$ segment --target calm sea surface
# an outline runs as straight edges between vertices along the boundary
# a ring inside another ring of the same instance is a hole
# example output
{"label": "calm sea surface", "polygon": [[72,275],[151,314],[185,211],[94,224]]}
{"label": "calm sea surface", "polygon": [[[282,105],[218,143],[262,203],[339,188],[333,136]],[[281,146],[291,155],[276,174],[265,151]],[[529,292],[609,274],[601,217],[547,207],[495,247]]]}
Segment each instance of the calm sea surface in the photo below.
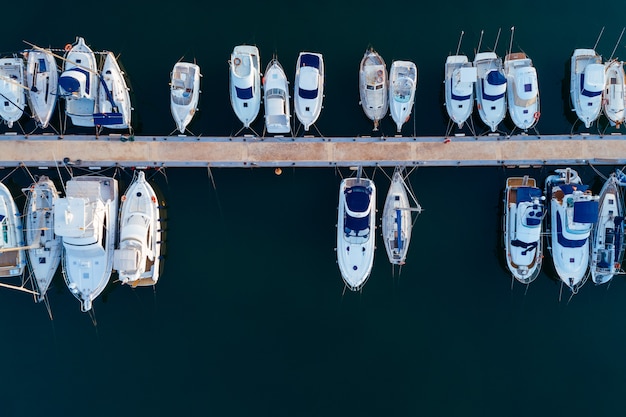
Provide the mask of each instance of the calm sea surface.
{"label": "calm sea surface", "polygon": [[[589,283],[567,304],[567,292],[561,302],[548,255],[542,273],[528,289],[512,282],[503,262],[500,232],[502,190],[507,176],[530,174],[541,182],[554,167],[538,169],[470,168],[420,168],[409,177],[425,211],[416,223],[407,263],[394,277],[379,236],[373,273],[362,293],[345,293],[335,259],[335,232],[338,184],[350,172],[327,169],[285,169],[281,177],[269,169],[213,169],[215,189],[205,169],[172,169],[148,172],[167,204],[167,250],[163,274],[156,288],[129,289],[113,283],[94,304],[96,327],[58,277],[48,295],[54,320],[28,294],[0,290],[0,354],[4,358],[0,386],[0,416],[434,416],[623,415],[626,384],[626,282],[619,276],[608,286],[595,287]],[[571,123],[565,76],[573,48],[592,47],[602,26],[607,27],[597,49],[608,59],[624,23],[623,12],[593,13],[583,1],[466,1],[385,3],[368,0],[303,2],[271,1],[159,3],[145,1],[98,4],[53,4],[36,0],[23,9],[24,16],[39,15],[36,26],[15,15],[0,26],[0,50],[7,54],[25,47],[21,40],[58,48],[82,35],[93,49],[118,52],[132,85],[135,133],[165,135],[175,130],[169,108],[168,76],[177,59],[196,60],[203,72],[200,111],[188,129],[199,135],[229,135],[240,129],[228,99],[228,59],[235,44],[257,44],[264,66],[276,54],[292,83],[297,55],[302,49],[323,52],[327,70],[325,107],[316,127],[326,136],[371,135],[371,124],[358,105],[358,63],[370,44],[390,63],[396,59],[412,59],[420,69],[415,114],[403,134],[444,135],[447,121],[443,104],[443,66],[446,56],[455,51],[460,31],[466,31],[461,50],[472,58],[483,28],[483,50],[493,48],[498,28],[503,28],[496,52],[506,54],[511,26],[517,26],[513,49],[522,48],[538,68],[542,107],[539,133],[570,133]],[[16,196],[30,182],[27,173],[19,169],[4,180]],[[389,183],[383,172],[366,169],[379,188],[379,211]],[[593,167],[578,167],[581,177],[598,191],[601,181]],[[132,173],[109,170],[125,190]],[[385,135],[395,134],[390,117],[380,127]],[[261,133],[264,125],[260,116],[253,127]],[[47,174],[59,181],[57,171],[34,172]],[[616,55],[626,58],[622,44]],[[606,175],[614,167],[598,167]]]}

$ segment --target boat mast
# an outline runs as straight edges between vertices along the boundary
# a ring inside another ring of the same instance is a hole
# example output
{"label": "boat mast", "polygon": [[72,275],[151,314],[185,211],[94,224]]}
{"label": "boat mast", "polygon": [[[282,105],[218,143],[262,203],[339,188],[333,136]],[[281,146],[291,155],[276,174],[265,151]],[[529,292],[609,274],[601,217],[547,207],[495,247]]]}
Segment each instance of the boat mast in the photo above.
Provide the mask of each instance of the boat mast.
{"label": "boat mast", "polygon": [[512,50],[512,44],[514,36],[514,32],[515,28],[513,25],[511,28],[510,42],[508,51],[507,55],[510,55]]}
{"label": "boat mast", "polygon": [[479,43],[477,49],[477,53],[481,52],[480,51],[481,46],[484,33],[484,30],[481,30],[480,38],[479,39]]}
{"label": "boat mast", "polygon": [[494,53],[496,50],[497,46],[501,32],[501,28],[499,28],[498,31],[496,39],[493,50]]}
{"label": "boat mast", "polygon": [[625,26],[622,30],[618,40],[614,48],[608,61],[611,61],[615,53],[618,46],[621,41],[623,35],[626,28]]}
{"label": "boat mast", "polygon": [[593,50],[594,48],[594,52],[597,46],[605,28],[604,26],[603,26],[594,45]]}
{"label": "boat mast", "polygon": [[460,37],[458,43],[455,56],[456,55],[458,55],[460,50],[461,43],[464,35],[464,31],[461,31]]}

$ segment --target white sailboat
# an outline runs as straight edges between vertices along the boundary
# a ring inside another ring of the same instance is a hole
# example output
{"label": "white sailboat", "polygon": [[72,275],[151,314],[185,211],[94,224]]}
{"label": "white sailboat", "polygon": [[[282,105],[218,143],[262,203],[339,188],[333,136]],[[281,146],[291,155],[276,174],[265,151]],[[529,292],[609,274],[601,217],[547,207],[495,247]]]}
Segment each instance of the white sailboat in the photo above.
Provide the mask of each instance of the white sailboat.
{"label": "white sailboat", "polygon": [[372,47],[366,50],[360,64],[359,77],[359,83],[360,103],[367,117],[374,122],[374,131],[378,129],[379,122],[384,118],[387,113],[389,107],[388,86],[388,75],[385,63],[383,59]]}
{"label": "white sailboat", "polygon": [[113,257],[116,242],[118,196],[117,179],[98,176],[80,176],[66,182],[66,197],[58,199],[54,207],[54,229],[56,234],[62,237],[63,247],[62,268],[65,281],[70,291],[81,302],[81,311],[86,312],[91,310],[93,301],[98,297],[107,285],[112,271]]}
{"label": "white sailboat", "polygon": [[26,99],[24,81],[24,62],[22,58],[14,57],[0,59],[0,119],[6,123],[9,128],[22,117],[26,103]]}
{"label": "white sailboat", "polygon": [[513,177],[507,178],[504,200],[503,231],[505,254],[507,265],[513,277],[523,284],[529,284],[539,275],[543,258],[542,231],[542,223],[545,212],[544,207],[544,199],[541,189],[536,186],[536,179],[526,177]]}
{"label": "white sailboat", "polygon": [[231,104],[236,115],[243,124],[245,128],[249,128],[251,123],[257,118],[260,109],[261,97],[261,81],[260,56],[258,48],[252,45],[238,45],[233,50],[229,63],[230,69],[229,73],[230,77],[230,96]]}
{"label": "white sailboat", "polygon": [[305,131],[309,130],[310,126],[314,124],[320,116],[324,94],[324,63],[322,54],[311,52],[300,52],[296,66],[294,89],[294,107],[297,118],[303,126]]}
{"label": "white sailboat", "polygon": [[408,251],[414,220],[414,212],[418,217],[422,210],[421,206],[409,188],[404,177],[404,167],[398,167],[394,171],[391,182],[385,201],[382,218],[382,234],[388,258],[391,264],[398,265],[404,265]]}
{"label": "white sailboat", "polygon": [[94,52],[86,45],[85,41],[82,37],[78,37],[75,44],[67,51],[63,60],[63,71],[58,81],[59,85],[59,95],[65,99],[65,112],[75,126],[88,127],[95,127],[93,114],[96,110],[96,104],[98,100],[98,95],[99,81],[97,64]]}
{"label": "white sailboat", "polygon": [[[480,117],[484,124],[488,126],[492,132],[496,132],[500,123],[501,123],[506,115],[507,106],[506,101],[507,80],[504,72],[501,58],[498,57],[495,52],[480,52],[475,55],[474,64],[477,72],[476,93],[476,99],[478,112]],[[480,51],[480,42],[477,50]]]}
{"label": "white sailboat", "polygon": [[586,185],[582,184],[577,172],[570,168],[556,170],[556,174],[547,177],[545,183],[545,194],[550,202],[547,228],[548,243],[556,272],[562,282],[569,287],[575,295],[586,281],[589,264],[590,246],[589,240],[592,228],[598,218],[598,196],[593,196]]}
{"label": "white sailboat", "polygon": [[286,75],[278,60],[275,58],[268,63],[263,80],[265,115],[265,125],[268,133],[289,133],[291,130],[291,120],[288,83]]}
{"label": "white sailboat", "polygon": [[22,276],[25,268],[26,262],[21,216],[14,200],[8,188],[2,183],[0,183],[0,227],[2,231],[0,234],[0,278]]}
{"label": "white sailboat", "polygon": [[361,290],[370,275],[373,265],[375,246],[375,238],[376,188],[372,180],[358,176],[344,179],[340,183],[339,194],[338,221],[337,230],[337,259],[341,275],[346,286],[353,291]]}
{"label": "white sailboat", "polygon": [[124,74],[120,68],[115,56],[112,52],[106,51],[104,62],[100,74],[100,85],[98,97],[98,113],[94,114],[94,123],[98,126],[105,127],[111,129],[128,129],[131,125],[131,105],[129,89],[125,80]]}
{"label": "white sailboat", "polygon": [[55,109],[58,95],[58,80],[59,76],[55,57],[50,50],[42,49],[33,49],[26,52],[27,56],[26,73],[25,84],[27,88],[27,99],[34,119],[37,125],[43,129],[47,127]]}
{"label": "white sailboat", "polygon": [[626,185],[626,179],[621,170],[610,175],[599,194],[599,211],[598,220],[594,227],[591,242],[591,249],[590,268],[592,280],[595,284],[607,283],[620,271],[624,253],[624,203],[621,188]]}
{"label": "white sailboat", "polygon": [[119,279],[123,284],[127,284],[133,287],[155,285],[159,278],[161,243],[161,220],[159,204],[155,191],[146,179],[144,171],[136,171],[135,178],[122,197],[120,212],[119,248],[114,251],[113,268],[118,271]]}
{"label": "white sailboat", "polygon": [[184,134],[188,126],[196,112],[200,93],[200,67],[196,64],[185,62],[177,62],[174,66],[171,74],[170,89],[170,103],[171,113],[180,133]]}
{"label": "white sailboat", "polygon": [[62,247],[61,237],[55,234],[54,227],[54,207],[58,197],[58,192],[52,180],[46,176],[42,176],[28,188],[22,190],[27,196],[25,208],[26,232],[26,245],[29,262],[38,295],[36,299],[39,302],[43,300],[61,261]]}
{"label": "white sailboat", "polygon": [[390,77],[389,86],[389,105],[392,118],[396,124],[397,128],[397,132],[401,132],[402,125],[409,120],[413,108],[417,84],[417,78],[418,74],[416,65],[410,61],[393,61],[391,67],[389,77]]}

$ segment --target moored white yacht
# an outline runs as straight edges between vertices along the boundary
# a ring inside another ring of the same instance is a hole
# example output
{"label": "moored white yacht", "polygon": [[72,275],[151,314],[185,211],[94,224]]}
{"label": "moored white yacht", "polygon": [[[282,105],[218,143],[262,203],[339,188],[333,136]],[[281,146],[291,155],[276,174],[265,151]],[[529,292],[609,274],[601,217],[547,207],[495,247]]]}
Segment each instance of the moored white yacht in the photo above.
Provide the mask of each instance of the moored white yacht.
{"label": "moored white yacht", "polygon": [[383,59],[372,47],[366,50],[360,64],[359,77],[359,83],[360,103],[367,117],[374,122],[374,130],[378,129],[379,122],[384,118],[387,113],[389,105],[388,96],[388,75],[385,63]]}
{"label": "moored white yacht", "polygon": [[626,185],[624,175],[619,169],[616,173],[612,173],[606,181],[599,195],[599,209],[598,222],[594,225],[591,243],[591,249],[590,268],[592,281],[596,284],[602,284],[611,280],[614,275],[620,271],[624,253],[624,205],[623,196],[620,188]]}
{"label": "moored white yacht", "polygon": [[27,90],[27,98],[34,120],[39,127],[45,129],[48,125],[56,105],[58,93],[58,71],[55,57],[50,50],[42,49],[33,49],[26,52],[27,56],[26,74],[25,83]]}
{"label": "moored white yacht", "polygon": [[602,101],[602,93],[605,87],[605,68],[603,64],[601,56],[592,49],[576,49],[571,58],[570,91],[570,98],[578,119],[582,121],[587,129],[598,119],[600,114]]}
{"label": "moored white yacht", "polygon": [[3,230],[0,234],[0,278],[22,276],[26,263],[23,235],[22,224],[20,213],[12,196],[8,188],[2,183],[0,183],[0,228]]}
{"label": "moored white yacht", "polygon": [[624,122],[626,115],[625,109],[626,103],[626,96],[625,92],[626,76],[624,70],[624,63],[615,59],[605,63],[605,86],[603,94],[602,108],[605,115],[611,125],[619,128]]}
{"label": "moored white yacht", "polygon": [[0,58],[0,117],[9,128],[22,117],[26,103],[24,80],[24,62],[22,58],[14,57],[8,58]]}
{"label": "moored white yacht", "polygon": [[27,197],[25,208],[26,244],[29,262],[38,295],[36,299],[39,302],[43,300],[61,261],[62,247],[61,237],[55,234],[54,225],[54,207],[58,197],[58,192],[52,180],[46,176],[42,176],[28,188],[22,189]]}
{"label": "moored white yacht", "polygon": [[509,114],[516,127],[525,131],[535,126],[540,117],[540,105],[537,73],[531,59],[523,52],[508,53],[505,58],[504,65],[505,74],[507,79],[507,93]]}
{"label": "moored white yacht", "polygon": [[95,127],[93,115],[96,110],[96,105],[98,98],[99,81],[97,64],[94,52],[86,45],[85,41],[82,37],[78,37],[75,44],[67,51],[63,60],[63,71],[58,81],[59,87],[59,95],[65,99],[65,112],[75,126],[88,127]]}
{"label": "moored white yacht", "polygon": [[200,68],[197,64],[186,62],[176,62],[171,73],[170,90],[170,106],[172,116],[180,133],[184,134],[188,125],[192,120],[197,110],[200,92]]}
{"label": "moored white yacht", "polygon": [[550,202],[547,226],[548,246],[550,250],[556,272],[562,282],[570,288],[575,295],[586,281],[589,262],[591,229],[598,219],[598,196],[593,196],[586,185],[583,185],[576,171],[570,168],[556,170],[556,174],[547,177],[545,183],[545,194]]}
{"label": "moored white yacht", "polygon": [[542,231],[542,223],[544,215],[544,198],[541,190],[536,185],[535,178],[523,177],[513,177],[507,178],[504,199],[503,234],[506,260],[508,268],[515,279],[524,284],[529,284],[539,275],[543,258]]}
{"label": "moored white yacht", "polygon": [[116,237],[118,197],[117,180],[108,177],[94,176],[78,176],[66,182],[66,197],[59,198],[54,207],[54,223],[55,233],[62,237],[63,247],[62,266],[65,281],[72,294],[80,301],[82,312],[91,310],[93,302],[105,288],[111,276]]}
{"label": "moored white yacht", "polygon": [[503,70],[502,60],[493,52],[481,52],[476,54],[474,61],[474,66],[477,72],[476,91],[476,99],[478,112],[480,117],[484,124],[488,126],[492,132],[496,132],[500,124],[506,115],[506,92],[507,88],[506,81],[506,77]]}
{"label": "moored white yacht", "polygon": [[275,57],[268,63],[263,80],[264,96],[265,118],[265,125],[268,133],[288,133],[291,131],[290,120],[291,120],[289,99],[289,91],[287,77],[282,67]]}
{"label": "moored white yacht", "polygon": [[337,258],[341,276],[349,290],[357,291],[361,289],[369,277],[373,266],[375,242],[376,189],[373,180],[357,177],[342,179],[339,190],[339,198],[337,236]]}
{"label": "moored white yacht", "polygon": [[466,121],[471,116],[474,104],[474,83],[476,83],[477,75],[476,69],[465,55],[452,55],[447,57],[445,65],[445,77],[444,81],[445,91],[445,102],[447,114],[454,123],[461,129]]}
{"label": "moored white yacht", "polygon": [[306,132],[317,120],[321,112],[324,93],[324,63],[322,54],[311,52],[300,52],[296,66],[294,89],[294,109],[298,119]]}
{"label": "moored white yacht", "polygon": [[422,212],[422,208],[406,183],[404,176],[404,168],[400,167],[395,169],[391,179],[391,183],[385,201],[382,218],[382,234],[388,258],[391,264],[398,265],[402,265],[405,263],[411,236],[414,219],[414,212],[417,216]]}
{"label": "moored white yacht", "polygon": [[418,74],[416,65],[410,61],[393,61],[390,69],[389,78],[389,105],[391,115],[397,127],[397,132],[401,132],[402,125],[409,120],[413,107],[418,79],[417,78]]}
{"label": "moored white yacht", "polygon": [[249,128],[251,123],[255,120],[260,110],[261,96],[261,81],[260,56],[258,48],[252,45],[239,45],[234,47],[229,63],[230,67],[230,96],[231,104],[236,115],[243,124],[245,128]]}
{"label": "moored white yacht", "polygon": [[120,281],[133,287],[155,285],[159,278],[161,242],[161,223],[159,203],[155,191],[146,179],[143,171],[136,171],[135,178],[123,196],[120,209],[119,240],[119,248],[114,251],[113,267],[118,273]]}
{"label": "moored white yacht", "polygon": [[100,74],[100,85],[98,97],[98,113],[94,114],[94,123],[98,126],[105,127],[111,129],[126,129],[130,127],[131,123],[131,105],[129,89],[125,80],[124,74],[120,68],[115,56],[112,52],[106,51],[105,58]]}

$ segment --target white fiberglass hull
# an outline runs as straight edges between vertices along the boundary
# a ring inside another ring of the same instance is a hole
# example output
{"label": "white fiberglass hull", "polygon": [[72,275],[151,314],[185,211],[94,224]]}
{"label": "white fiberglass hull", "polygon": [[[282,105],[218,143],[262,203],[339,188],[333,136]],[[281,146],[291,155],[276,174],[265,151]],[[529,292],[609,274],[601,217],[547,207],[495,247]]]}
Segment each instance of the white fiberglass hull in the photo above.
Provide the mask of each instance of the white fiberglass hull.
{"label": "white fiberglass hull", "polygon": [[322,54],[310,52],[301,52],[297,60],[294,87],[294,108],[297,118],[303,126],[305,131],[309,130],[310,126],[314,124],[320,116],[324,94],[324,63]]}
{"label": "white fiberglass hull", "polygon": [[407,186],[402,175],[402,169],[395,169],[385,201],[382,218],[382,235],[389,262],[395,265],[401,265],[405,264],[407,254],[411,237],[413,219],[412,212],[420,212],[422,207],[411,207],[411,203],[407,191]]}
{"label": "white fiberglass hull", "polygon": [[256,119],[260,110],[261,96],[260,59],[260,55],[257,47],[249,45],[240,45],[235,47],[231,54],[230,63],[230,98],[232,107],[237,117],[243,124],[245,128],[249,128],[251,123]]}
{"label": "white fiberglass hull", "polygon": [[0,63],[0,118],[10,127],[22,117],[26,103],[26,99],[24,87],[24,61],[20,58],[1,58]]}
{"label": "white fiberglass hull", "polygon": [[507,93],[509,114],[516,127],[525,131],[535,126],[539,119],[540,115],[540,106],[537,73],[535,68],[532,65],[532,61],[522,53],[514,53],[506,56],[504,66],[505,72],[507,79]]}
{"label": "white fiberglass hull", "polygon": [[347,178],[341,181],[339,192],[339,199],[337,237],[337,258],[340,272],[346,286],[353,291],[359,291],[370,276],[373,264],[375,247],[375,215],[376,189],[373,181],[367,179]]}
{"label": "white fiberglass hull", "polygon": [[265,122],[266,129],[268,133],[289,133],[291,130],[290,122],[291,118],[290,111],[288,81],[284,71],[278,60],[273,59],[268,65],[265,72],[263,84],[264,90]]}
{"label": "white fiberglass hull", "polygon": [[570,96],[573,107],[578,119],[582,121],[587,129],[598,119],[600,114],[602,101],[602,93],[605,85],[604,74],[604,69],[601,56],[591,49],[576,49],[573,54],[571,60],[570,77]]}
{"label": "white fiberglass hull", "polygon": [[0,226],[4,232],[0,234],[0,277],[13,277],[22,276],[26,263],[21,216],[15,202],[8,188],[2,183],[0,183]]}
{"label": "white fiberglass hull", "polygon": [[159,279],[161,240],[160,209],[155,191],[145,178],[144,171],[138,171],[135,179],[131,184],[122,198],[120,213],[120,227],[119,246],[114,255],[114,268],[118,271],[119,279],[122,283],[134,286],[148,286],[155,285]]}
{"label": "white fiberglass hull", "polygon": [[96,123],[98,125],[112,129],[126,129],[130,127],[131,123],[131,105],[129,89],[125,80],[124,74],[120,68],[115,55],[111,52],[107,52],[106,57],[101,72],[101,76],[103,85],[100,85],[98,100],[98,111]]}
{"label": "white fiberglass hull", "polygon": [[38,126],[45,129],[48,125],[56,105],[58,88],[58,71],[54,55],[49,50],[29,50],[27,59],[26,76],[27,98],[32,112],[32,116],[35,120]]}
{"label": "white fiberglass hull", "polygon": [[417,67],[413,62],[407,61],[393,61],[390,70],[389,95],[390,111],[392,118],[396,124],[397,132],[401,131],[403,124],[409,120],[413,108],[417,83]]}
{"label": "white fiberglass hull", "polygon": [[24,190],[27,196],[27,200],[25,208],[26,226],[26,244],[28,248],[27,252],[38,294],[37,301],[43,300],[61,261],[62,249],[61,237],[56,235],[54,231],[54,207],[58,197],[58,192],[52,180],[45,176],[41,176],[37,182],[32,184],[29,188]]}
{"label": "white fiberglass hull", "polygon": [[184,134],[189,124],[192,120],[197,110],[200,92],[200,67],[196,64],[185,62],[177,62],[173,68],[171,75],[170,90],[170,106],[172,116],[180,133]]}
{"label": "white fiberglass hull", "polygon": [[83,38],[79,37],[76,42],[66,54],[63,63],[63,71],[59,79],[59,93],[65,100],[65,110],[67,115],[75,126],[88,127],[95,127],[93,115],[97,110],[96,105],[98,97],[99,82],[99,78],[97,74],[97,65],[94,52],[87,46]]}
{"label": "white fiberglass hull", "polygon": [[625,78],[624,65],[623,61],[613,60],[605,64],[606,70],[606,80],[603,96],[603,104],[602,108],[604,113],[611,125],[619,127],[624,121],[626,117],[625,107],[626,103]]}
{"label": "white fiberglass hull", "polygon": [[[504,75],[502,63],[501,59],[493,52],[483,52],[476,55],[474,62],[477,71],[476,94],[476,100],[479,115],[484,124],[488,126],[492,132],[496,132],[499,125],[503,120],[506,115],[506,78]],[[494,77],[493,81],[489,80]]]}
{"label": "white fiberglass hull", "polygon": [[466,56],[462,55],[455,55],[447,57],[445,65],[445,78],[444,82],[445,90],[445,100],[446,110],[451,120],[461,129],[472,113],[474,102],[474,84],[476,81],[476,70]]}
{"label": "white fiberglass hull", "polygon": [[378,124],[386,115],[389,107],[388,86],[388,75],[385,62],[379,54],[372,49],[368,49],[365,53],[361,61],[359,75],[359,83],[360,103],[367,117],[374,122],[374,130],[377,130]]}

